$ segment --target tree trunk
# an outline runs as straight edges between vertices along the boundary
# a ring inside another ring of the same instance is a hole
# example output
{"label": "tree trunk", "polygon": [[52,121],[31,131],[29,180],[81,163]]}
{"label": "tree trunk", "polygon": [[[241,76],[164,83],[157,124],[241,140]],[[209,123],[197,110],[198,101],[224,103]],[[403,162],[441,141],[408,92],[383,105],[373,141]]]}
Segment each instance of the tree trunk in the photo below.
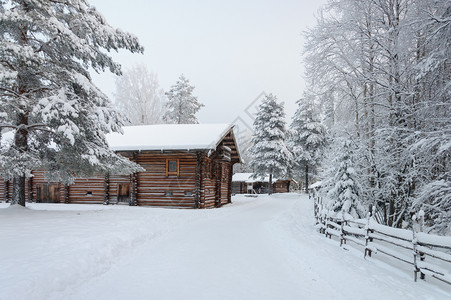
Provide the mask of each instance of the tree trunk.
{"label": "tree trunk", "polygon": [[394,199],[390,199],[389,202],[389,209],[388,222],[388,226],[392,227],[394,225],[395,213],[395,201]]}
{"label": "tree trunk", "polygon": [[273,193],[272,180],[272,169],[269,175],[269,183],[268,194],[271,195]]}
{"label": "tree trunk", "polygon": [[19,176],[21,177],[16,177],[13,179],[13,183],[12,200],[11,205],[13,205],[17,204],[23,206],[25,206],[25,176]]}
{"label": "tree trunk", "polygon": [[[20,205],[25,206],[25,193],[26,179],[24,173],[23,175],[14,177],[13,179],[13,183],[12,200],[11,205],[19,204]],[[20,129],[15,132],[14,141],[15,147],[20,154],[25,153],[28,149],[28,133],[26,129]],[[19,126],[28,125],[28,115],[21,113],[17,113],[17,125]]]}
{"label": "tree trunk", "polygon": [[308,169],[308,164],[306,164],[305,169],[305,192],[308,193],[308,173],[309,167]]}

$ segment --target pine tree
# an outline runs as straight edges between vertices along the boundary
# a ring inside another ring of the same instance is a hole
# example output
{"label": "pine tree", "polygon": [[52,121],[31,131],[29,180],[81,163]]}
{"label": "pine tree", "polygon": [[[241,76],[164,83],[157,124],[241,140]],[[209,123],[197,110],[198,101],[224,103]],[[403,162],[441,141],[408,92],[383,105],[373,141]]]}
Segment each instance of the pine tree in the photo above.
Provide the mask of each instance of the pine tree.
{"label": "pine tree", "polygon": [[257,116],[254,122],[254,134],[252,140],[252,145],[249,151],[251,158],[250,166],[254,169],[254,177],[264,177],[269,173],[269,193],[272,194],[272,176],[282,178],[288,176],[289,170],[289,165],[291,161],[291,155],[285,143],[286,134],[285,123],[285,116],[283,104],[277,102],[277,98],[271,94],[268,94],[259,106]]}
{"label": "pine tree", "polygon": [[327,192],[332,202],[329,202],[329,208],[335,212],[341,212],[345,214],[348,214],[355,218],[361,218],[365,216],[365,211],[360,198],[361,194],[361,190],[355,168],[353,148],[350,140],[345,140],[340,150],[336,163],[336,170],[332,182],[332,188]]}
{"label": "pine tree", "polygon": [[163,118],[166,123],[175,124],[195,124],[199,123],[195,115],[204,105],[198,102],[197,97],[193,96],[192,93],[194,89],[194,86],[191,86],[188,79],[182,74],[176,84],[172,86],[170,90],[165,94],[168,98],[167,111]]}
{"label": "pine tree", "polygon": [[25,181],[32,171],[41,168],[48,170],[46,176],[48,180],[59,181],[70,184],[76,176],[89,176],[99,172],[107,172],[130,173],[140,169],[137,165],[109,150],[105,138],[105,133],[121,131],[122,119],[106,96],[93,84],[87,69],[91,68],[98,72],[108,69],[115,74],[121,75],[120,65],[116,63],[104,52],[123,48],[135,52],[143,52],[142,48],[135,37],[109,26],[103,16],[85,0],[50,1],[44,0],[26,1],[11,0],[0,2],[0,129],[4,131],[3,138],[6,139],[6,130],[10,130],[13,136],[10,144],[4,141],[0,154],[0,176],[13,180],[13,195],[12,204],[25,205]]}
{"label": "pine tree", "polygon": [[294,168],[303,171],[305,178],[305,187],[307,190],[309,183],[309,173],[314,173],[319,165],[322,157],[322,151],[326,143],[326,132],[325,128],[320,121],[315,118],[313,108],[313,102],[307,97],[306,97],[297,101],[298,108],[293,117],[290,127],[290,140],[289,144],[293,155]]}

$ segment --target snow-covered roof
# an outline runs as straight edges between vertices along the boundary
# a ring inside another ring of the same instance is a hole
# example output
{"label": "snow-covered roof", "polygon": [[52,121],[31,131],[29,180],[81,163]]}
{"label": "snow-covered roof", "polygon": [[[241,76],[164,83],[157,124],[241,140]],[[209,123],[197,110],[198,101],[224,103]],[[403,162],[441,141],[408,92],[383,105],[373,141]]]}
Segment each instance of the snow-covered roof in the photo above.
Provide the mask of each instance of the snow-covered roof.
{"label": "snow-covered roof", "polygon": [[161,124],[158,125],[127,126],[123,128],[124,134],[115,133],[111,133],[106,136],[108,142],[111,150],[118,151],[156,150],[191,150],[210,149],[214,150],[228,132],[233,128],[233,124]]}
{"label": "snow-covered roof", "polygon": [[322,181],[318,181],[310,185],[309,186],[308,188],[311,189],[319,187],[322,185]]}
{"label": "snow-covered roof", "polygon": [[[257,179],[252,178],[253,174],[254,173],[237,173],[232,176],[232,182],[244,182],[248,183],[261,182],[269,182],[269,175],[264,177],[265,178],[255,178]],[[278,178],[273,177],[272,182],[275,182],[279,180]]]}
{"label": "snow-covered roof", "polygon": [[252,173],[235,173],[237,174],[233,174],[232,178],[232,182],[244,182],[250,179],[250,177],[254,174]]}

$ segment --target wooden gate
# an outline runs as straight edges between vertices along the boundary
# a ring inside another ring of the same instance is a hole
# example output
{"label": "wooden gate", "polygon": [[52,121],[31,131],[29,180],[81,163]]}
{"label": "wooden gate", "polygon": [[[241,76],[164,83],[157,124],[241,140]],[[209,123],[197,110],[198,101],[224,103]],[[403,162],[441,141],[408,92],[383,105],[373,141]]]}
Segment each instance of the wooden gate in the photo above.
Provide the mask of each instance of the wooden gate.
{"label": "wooden gate", "polygon": [[130,184],[128,183],[121,183],[117,185],[119,186],[118,187],[117,201],[118,205],[120,203],[129,204],[130,202]]}
{"label": "wooden gate", "polygon": [[41,203],[56,203],[60,202],[59,195],[59,185],[57,184],[37,184],[36,187],[36,202]]}

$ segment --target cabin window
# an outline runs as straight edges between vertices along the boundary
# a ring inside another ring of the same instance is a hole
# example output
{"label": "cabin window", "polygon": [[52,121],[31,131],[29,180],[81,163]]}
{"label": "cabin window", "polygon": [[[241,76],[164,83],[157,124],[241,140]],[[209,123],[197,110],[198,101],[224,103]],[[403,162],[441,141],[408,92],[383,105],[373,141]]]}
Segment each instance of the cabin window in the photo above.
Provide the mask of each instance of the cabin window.
{"label": "cabin window", "polygon": [[185,191],[185,196],[189,197],[193,196],[193,192],[191,191]]}
{"label": "cabin window", "polygon": [[177,159],[167,159],[166,162],[166,175],[169,176],[179,176],[179,160]]}
{"label": "cabin window", "polygon": [[166,197],[172,197],[173,195],[173,191],[166,191],[165,194]]}

